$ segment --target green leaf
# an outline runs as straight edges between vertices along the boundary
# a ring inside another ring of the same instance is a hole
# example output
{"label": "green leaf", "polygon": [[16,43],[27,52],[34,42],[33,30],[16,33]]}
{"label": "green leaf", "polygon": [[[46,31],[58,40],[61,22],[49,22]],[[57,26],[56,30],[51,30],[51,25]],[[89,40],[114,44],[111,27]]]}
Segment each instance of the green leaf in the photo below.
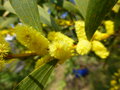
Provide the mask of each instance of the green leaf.
{"label": "green leaf", "polygon": [[12,6],[11,5],[9,1],[6,1],[3,6],[6,10],[15,14],[16,13]]}
{"label": "green leaf", "polygon": [[[47,11],[46,11],[40,6],[38,6],[38,9],[40,17],[41,22],[53,28],[53,29],[57,31],[57,30],[61,30],[62,29],[58,26],[53,17],[50,16]],[[4,8],[10,12],[16,14],[15,10],[13,9],[9,1],[6,1],[4,4]]]}
{"label": "green leaf", "polygon": [[4,21],[0,22],[0,29],[10,26],[10,24],[12,24],[16,22],[17,20],[17,18],[15,17],[9,17],[4,19],[2,20]]}
{"label": "green leaf", "polygon": [[49,62],[43,66],[35,70],[30,74],[23,80],[21,81],[15,89],[16,90],[43,90],[43,88],[44,88],[47,81],[50,75],[54,68],[57,63],[57,60],[53,60]]}
{"label": "green leaf", "polygon": [[89,0],[75,0],[75,2],[78,7],[79,12],[81,13],[83,18],[85,19],[87,9]]}
{"label": "green leaf", "polygon": [[18,16],[23,22],[24,23],[33,27],[37,30],[42,32],[41,21],[40,23],[40,18],[37,5],[37,1],[35,0],[10,0],[10,2],[11,4]]}
{"label": "green leaf", "polygon": [[41,22],[51,27],[56,31],[60,30],[60,28],[55,21],[53,17],[50,16],[50,14],[47,14],[49,13],[42,8],[43,7],[38,6],[39,14],[40,14]]}
{"label": "green leaf", "polygon": [[64,8],[70,12],[78,14],[82,15],[79,13],[78,7],[70,2],[68,1],[64,1],[63,4],[63,8]]}
{"label": "green leaf", "polygon": [[89,40],[90,40],[100,24],[101,24],[102,19],[103,20],[105,16],[112,8],[118,0],[89,0],[89,2],[87,10],[86,19],[85,24],[86,22],[85,26],[86,34]]}

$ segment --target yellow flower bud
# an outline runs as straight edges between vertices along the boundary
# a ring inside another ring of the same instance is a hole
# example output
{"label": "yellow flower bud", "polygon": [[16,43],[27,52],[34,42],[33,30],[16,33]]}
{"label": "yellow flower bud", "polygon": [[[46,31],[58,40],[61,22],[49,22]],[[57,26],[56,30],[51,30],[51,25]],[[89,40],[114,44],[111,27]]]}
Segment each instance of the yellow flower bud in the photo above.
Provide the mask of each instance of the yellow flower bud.
{"label": "yellow flower bud", "polygon": [[117,85],[115,85],[114,88],[115,90],[119,90],[119,86]]}
{"label": "yellow flower bud", "polygon": [[64,26],[69,26],[73,25],[73,22],[71,21],[66,20],[62,19],[57,19],[59,20],[56,20],[59,25]]}
{"label": "yellow flower bud", "polygon": [[48,52],[47,48],[48,50],[49,40],[48,42],[47,38],[44,37],[41,33],[37,31],[33,28],[28,26],[19,26],[15,27],[15,29],[16,37],[18,41],[29,49],[35,52],[39,55],[43,55],[47,53]]}
{"label": "yellow flower bud", "polygon": [[113,86],[117,84],[117,81],[115,80],[111,80],[110,84]]}

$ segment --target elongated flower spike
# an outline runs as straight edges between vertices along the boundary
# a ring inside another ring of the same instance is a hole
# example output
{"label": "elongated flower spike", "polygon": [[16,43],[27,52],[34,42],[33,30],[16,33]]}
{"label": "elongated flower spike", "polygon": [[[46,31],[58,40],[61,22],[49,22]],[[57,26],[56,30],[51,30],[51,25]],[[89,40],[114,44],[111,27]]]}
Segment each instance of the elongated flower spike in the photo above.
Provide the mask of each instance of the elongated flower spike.
{"label": "elongated flower spike", "polygon": [[109,52],[106,48],[101,42],[97,41],[94,40],[92,43],[92,51],[94,51],[96,55],[97,55],[101,58],[104,59],[108,57],[109,56]]}
{"label": "elongated flower spike", "polygon": [[104,22],[105,27],[106,29],[106,33],[103,33],[97,30],[93,36],[93,38],[91,39],[96,40],[100,40],[98,41],[103,40],[104,40],[108,38],[109,37],[114,34],[114,22],[110,20],[108,20]]}
{"label": "elongated flower spike", "polygon": [[2,57],[4,57],[8,54],[9,50],[10,50],[9,45],[5,40],[1,34],[0,37],[0,60],[4,58]]}
{"label": "elongated flower spike", "polygon": [[101,33],[101,32],[97,30],[93,36],[92,40],[93,39],[94,40],[98,40],[99,41],[107,39],[110,35],[106,33]]}
{"label": "elongated flower spike", "polygon": [[54,32],[49,32],[48,37],[49,40],[53,42],[54,41],[63,41],[71,45],[73,45],[74,41],[74,40],[65,35],[60,32],[56,32],[52,31]]}
{"label": "elongated flower spike", "polygon": [[83,39],[87,40],[87,37],[85,31],[85,22],[83,21],[76,21],[75,24],[75,28],[78,39],[79,40]]}
{"label": "elongated flower spike", "polygon": [[28,26],[16,26],[15,29],[16,37],[18,41],[29,49],[38,54],[39,55],[44,55],[48,53],[48,49],[47,51],[49,43],[48,39],[44,37],[41,33],[37,31],[33,28]]}
{"label": "elongated flower spike", "polygon": [[2,71],[3,67],[4,69],[5,63],[4,58],[8,53],[10,49],[9,46],[9,44],[7,43],[2,35],[0,35],[0,71]]}
{"label": "elongated flower spike", "polygon": [[74,47],[74,43],[73,45],[74,42],[75,41],[65,35],[59,32],[50,32],[48,35],[48,39],[51,40],[51,44],[49,46],[49,52],[51,56],[59,60],[59,62],[57,63],[61,64],[66,60],[70,58],[72,55],[73,57]]}
{"label": "elongated flower spike", "polygon": [[91,49],[91,42],[87,40],[87,37],[85,31],[85,25],[84,21],[76,21],[75,24],[75,28],[78,39],[78,43],[76,47],[76,50],[80,55],[84,55],[88,53]]}
{"label": "elongated flower spike", "polygon": [[111,35],[113,34],[113,29],[114,31],[113,27],[113,23],[109,21],[107,22],[106,22],[105,26],[106,24],[107,33],[102,33],[97,30],[94,35],[92,39],[90,40],[92,41],[88,41],[85,33],[85,28],[84,21],[76,21],[75,24],[75,28],[78,39],[78,43],[76,47],[76,49],[77,53],[81,55],[85,55],[85,54],[89,53],[90,50],[94,51],[96,55],[100,56],[99,57],[104,59],[108,57],[106,56],[109,56],[109,52],[104,45],[100,42],[99,41],[99,40],[103,40],[107,38]]}

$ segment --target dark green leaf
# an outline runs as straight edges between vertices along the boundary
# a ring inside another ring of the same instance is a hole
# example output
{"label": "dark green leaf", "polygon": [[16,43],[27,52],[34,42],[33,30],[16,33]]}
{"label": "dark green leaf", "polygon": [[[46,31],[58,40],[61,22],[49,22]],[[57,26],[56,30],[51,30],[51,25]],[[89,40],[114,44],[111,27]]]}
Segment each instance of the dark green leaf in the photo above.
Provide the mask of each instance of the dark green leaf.
{"label": "dark green leaf", "polygon": [[86,21],[85,20],[86,25],[85,26],[86,34],[89,40],[91,39],[94,33],[100,24],[102,20],[103,20],[105,16],[112,8],[118,0],[89,0],[88,9],[87,7]]}
{"label": "dark green leaf", "polygon": [[115,25],[114,23],[115,27],[115,30],[119,30],[120,26],[120,9],[119,11],[116,15],[114,19]]}
{"label": "dark green leaf", "polygon": [[10,0],[10,2],[11,4],[18,16],[24,23],[33,27],[37,30],[40,31],[42,31],[41,22],[40,23],[40,18],[39,14],[36,0]]}
{"label": "dark green leaf", "polygon": [[53,60],[49,62],[43,66],[35,70],[30,74],[23,80],[19,83],[15,90],[17,89],[18,90],[43,90],[43,88],[44,88],[47,81],[50,75],[54,68],[57,63],[57,60]]}

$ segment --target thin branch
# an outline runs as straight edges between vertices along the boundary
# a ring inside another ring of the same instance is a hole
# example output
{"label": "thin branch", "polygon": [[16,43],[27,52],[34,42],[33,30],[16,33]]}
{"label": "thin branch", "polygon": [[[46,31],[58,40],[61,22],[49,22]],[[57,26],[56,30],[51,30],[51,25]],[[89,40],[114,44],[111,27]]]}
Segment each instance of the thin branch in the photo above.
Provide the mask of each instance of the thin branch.
{"label": "thin branch", "polygon": [[35,53],[23,53],[21,54],[9,54],[4,58],[7,59],[20,58],[25,58],[26,57],[38,55]]}

